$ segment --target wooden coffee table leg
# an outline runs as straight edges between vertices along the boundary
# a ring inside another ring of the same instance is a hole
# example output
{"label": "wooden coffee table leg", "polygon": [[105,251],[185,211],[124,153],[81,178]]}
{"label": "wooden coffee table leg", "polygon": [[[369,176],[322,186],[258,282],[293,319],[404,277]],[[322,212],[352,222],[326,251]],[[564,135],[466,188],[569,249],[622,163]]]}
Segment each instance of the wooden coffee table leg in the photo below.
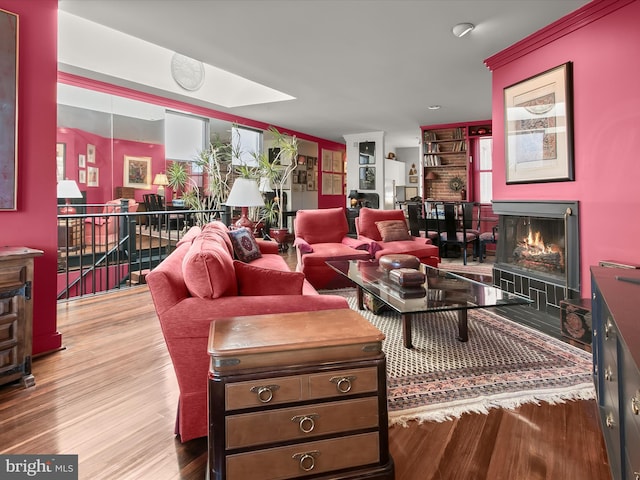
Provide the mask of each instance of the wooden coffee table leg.
{"label": "wooden coffee table leg", "polygon": [[357,303],[359,311],[364,309],[363,296],[363,290],[362,288],[358,286],[356,289],[357,293]]}
{"label": "wooden coffee table leg", "polygon": [[457,339],[462,342],[468,342],[468,328],[467,313],[467,309],[462,309],[457,311],[458,319],[458,334]]}
{"label": "wooden coffee table leg", "polygon": [[412,327],[411,318],[411,314],[402,314],[402,318],[403,340],[404,346],[407,348],[413,348],[412,341],[412,333],[411,329]]}

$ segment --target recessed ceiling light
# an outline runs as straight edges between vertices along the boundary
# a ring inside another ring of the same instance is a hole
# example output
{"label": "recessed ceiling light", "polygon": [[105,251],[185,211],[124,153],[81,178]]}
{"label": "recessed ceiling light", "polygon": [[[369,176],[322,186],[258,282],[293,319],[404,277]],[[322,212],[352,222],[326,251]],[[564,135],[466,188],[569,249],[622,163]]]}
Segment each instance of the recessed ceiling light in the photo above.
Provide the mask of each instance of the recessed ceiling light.
{"label": "recessed ceiling light", "polygon": [[432,110],[438,110],[442,107],[439,105],[431,105],[427,107],[429,108],[427,109]]}
{"label": "recessed ceiling light", "polygon": [[457,37],[462,37],[472,31],[475,27],[473,24],[469,23],[462,23],[455,25],[452,29],[453,34]]}

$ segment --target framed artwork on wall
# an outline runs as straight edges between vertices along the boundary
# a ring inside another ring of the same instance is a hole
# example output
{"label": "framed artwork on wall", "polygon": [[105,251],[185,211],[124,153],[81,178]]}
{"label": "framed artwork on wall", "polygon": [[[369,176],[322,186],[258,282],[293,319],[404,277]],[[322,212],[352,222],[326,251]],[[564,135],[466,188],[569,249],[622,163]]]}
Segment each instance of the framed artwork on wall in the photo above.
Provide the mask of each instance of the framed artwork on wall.
{"label": "framed artwork on wall", "polygon": [[18,16],[0,9],[0,47],[0,98],[0,147],[0,210],[17,210],[17,204],[17,120],[17,89],[18,59],[17,55],[18,41]]}
{"label": "framed artwork on wall", "polygon": [[146,189],[151,189],[151,157],[138,157],[128,156],[124,155],[124,173],[123,186],[128,187]]}
{"label": "framed artwork on wall", "polygon": [[85,168],[86,166],[86,156],[83,154],[79,154],[78,159],[78,164],[79,168]]}
{"label": "framed artwork on wall", "polygon": [[91,144],[87,144],[87,161],[90,163],[95,163],[96,161],[96,151],[95,146]]}
{"label": "framed artwork on wall", "polygon": [[568,62],[508,87],[504,88],[506,184],[574,180],[573,157],[572,92],[572,63]]}
{"label": "framed artwork on wall", "polygon": [[99,170],[97,167],[93,167],[89,166],[86,171],[87,172],[87,176],[86,181],[88,187],[98,187],[99,185]]}
{"label": "framed artwork on wall", "polygon": [[65,179],[66,169],[66,164],[65,166],[66,158],[66,143],[56,143],[56,171],[57,183]]}
{"label": "framed artwork on wall", "polygon": [[87,182],[86,170],[79,170],[79,180],[78,180],[80,184],[86,184]]}
{"label": "framed artwork on wall", "polygon": [[359,190],[375,190],[375,167],[360,167],[359,178]]}

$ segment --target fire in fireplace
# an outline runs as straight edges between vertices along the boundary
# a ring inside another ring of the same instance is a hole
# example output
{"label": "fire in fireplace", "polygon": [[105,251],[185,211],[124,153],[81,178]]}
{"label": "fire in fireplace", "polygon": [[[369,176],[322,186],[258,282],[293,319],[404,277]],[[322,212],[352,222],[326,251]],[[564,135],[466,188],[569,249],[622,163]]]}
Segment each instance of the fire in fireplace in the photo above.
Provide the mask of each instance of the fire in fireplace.
{"label": "fire in fireplace", "polygon": [[[507,246],[505,262],[519,267],[552,275],[559,275],[564,277],[565,270],[564,245],[564,231],[562,219],[553,219],[524,216],[505,216],[504,226],[506,234],[505,242],[512,244]],[[515,232],[513,236],[508,235],[511,231]]]}

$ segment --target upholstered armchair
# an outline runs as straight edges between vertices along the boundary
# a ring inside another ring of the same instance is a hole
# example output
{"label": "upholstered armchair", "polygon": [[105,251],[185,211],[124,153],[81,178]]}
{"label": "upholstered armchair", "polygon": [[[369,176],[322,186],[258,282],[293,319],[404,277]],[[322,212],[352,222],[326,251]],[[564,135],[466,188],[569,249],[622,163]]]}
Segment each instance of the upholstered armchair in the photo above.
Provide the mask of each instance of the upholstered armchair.
{"label": "upholstered armchair", "polygon": [[360,211],[359,216],[355,219],[356,229],[358,235],[357,239],[373,245],[371,252],[378,260],[382,255],[393,254],[407,254],[415,256],[423,263],[437,268],[440,261],[439,250],[428,238],[412,236],[409,231],[404,212],[400,210],[380,210],[363,207]]}
{"label": "upholstered armchair", "polygon": [[[119,239],[120,233],[120,216],[114,215],[107,215],[96,217],[87,217],[85,220],[85,245],[90,246],[102,246],[113,247]],[[133,199],[115,199],[107,202],[103,208],[102,213],[107,214],[119,213],[122,212],[122,201],[128,200],[128,212],[133,213],[137,211],[138,207],[138,203]]]}
{"label": "upholstered armchair", "polygon": [[351,285],[350,281],[326,265],[326,261],[333,260],[370,259],[370,242],[359,241],[347,236],[349,230],[345,208],[334,208],[311,210],[298,210],[294,221],[295,239],[294,243],[298,260],[296,270],[305,274],[305,278],[317,289],[325,289],[345,287]]}

